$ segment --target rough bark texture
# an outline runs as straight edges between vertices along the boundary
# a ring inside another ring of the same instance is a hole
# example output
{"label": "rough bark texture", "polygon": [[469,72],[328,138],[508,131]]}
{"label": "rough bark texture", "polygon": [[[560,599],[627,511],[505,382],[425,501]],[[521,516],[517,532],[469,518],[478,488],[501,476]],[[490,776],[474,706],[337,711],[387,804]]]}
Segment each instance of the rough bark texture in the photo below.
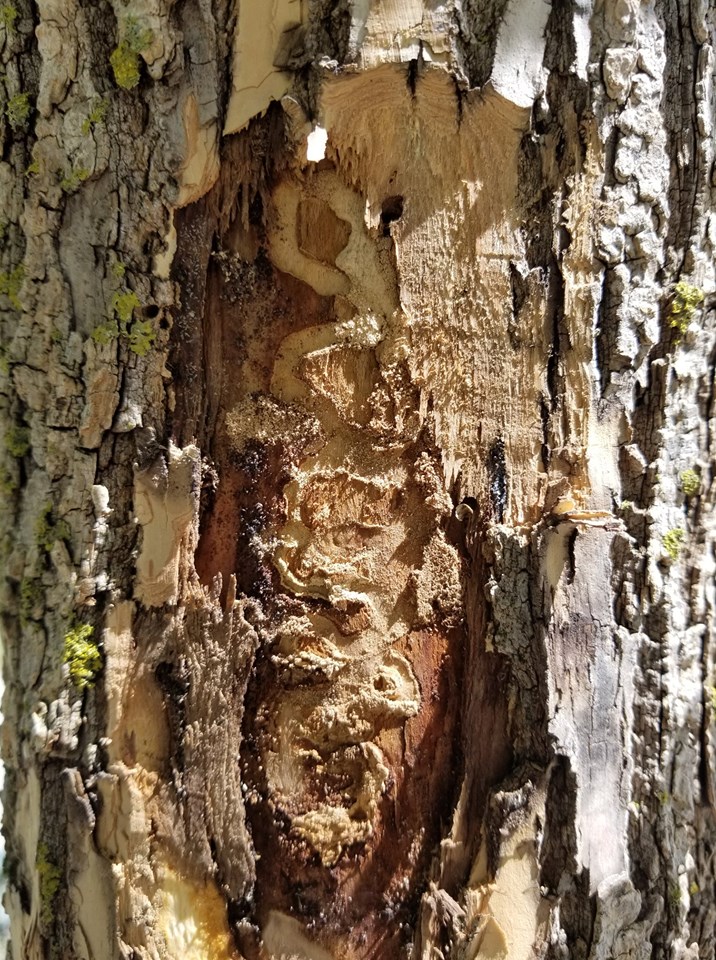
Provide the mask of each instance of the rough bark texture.
{"label": "rough bark texture", "polygon": [[2,529],[7,888],[12,957],[152,960],[582,958],[713,958],[716,947],[716,691],[714,505],[714,14],[706,0],[237,0],[16,0],[0,5],[0,85]]}

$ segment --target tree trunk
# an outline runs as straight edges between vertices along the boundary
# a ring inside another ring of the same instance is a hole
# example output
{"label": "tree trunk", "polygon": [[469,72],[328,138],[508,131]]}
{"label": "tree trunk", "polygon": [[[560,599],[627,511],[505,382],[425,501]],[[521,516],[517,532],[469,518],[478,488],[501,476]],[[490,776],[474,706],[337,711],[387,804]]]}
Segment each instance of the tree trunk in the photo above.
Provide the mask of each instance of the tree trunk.
{"label": "tree trunk", "polygon": [[2,623],[5,646],[4,822],[11,957],[158,960],[581,958],[713,958],[716,945],[716,691],[714,495],[714,9],[704,0],[237,0],[13,0],[0,6],[2,258]]}

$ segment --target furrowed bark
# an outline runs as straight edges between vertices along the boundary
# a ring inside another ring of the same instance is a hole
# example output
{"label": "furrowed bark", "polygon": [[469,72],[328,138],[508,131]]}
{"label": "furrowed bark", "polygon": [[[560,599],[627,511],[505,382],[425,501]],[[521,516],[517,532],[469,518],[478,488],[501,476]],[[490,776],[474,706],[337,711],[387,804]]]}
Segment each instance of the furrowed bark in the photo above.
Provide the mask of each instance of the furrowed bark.
{"label": "furrowed bark", "polygon": [[713,11],[701,0],[451,3],[247,2],[19,2],[0,7],[2,99],[0,186],[3,195],[1,404],[3,451],[4,822],[11,957],[106,958],[505,958],[712,957],[715,949],[713,400],[714,394],[713,144]]}

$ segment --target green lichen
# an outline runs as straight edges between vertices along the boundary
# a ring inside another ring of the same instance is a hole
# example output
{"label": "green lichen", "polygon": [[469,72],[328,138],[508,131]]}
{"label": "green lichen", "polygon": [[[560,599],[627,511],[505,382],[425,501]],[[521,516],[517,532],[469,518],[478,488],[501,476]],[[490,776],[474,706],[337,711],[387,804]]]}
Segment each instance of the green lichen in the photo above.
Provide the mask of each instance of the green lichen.
{"label": "green lichen", "polygon": [[669,322],[671,327],[681,335],[685,334],[697,309],[704,299],[704,294],[700,289],[684,281],[680,281],[675,285],[674,295],[669,313]]}
{"label": "green lichen", "polygon": [[29,94],[25,93],[15,94],[7,103],[6,108],[6,115],[9,123],[14,130],[18,130],[24,128],[30,115],[32,109]]}
{"label": "green lichen", "polygon": [[52,923],[54,914],[53,907],[55,898],[59,890],[62,874],[60,868],[49,859],[49,852],[45,843],[38,843],[36,859],[36,866],[39,882],[40,904],[40,919],[43,927],[48,928]]}
{"label": "green lichen", "polygon": [[689,468],[681,472],[680,477],[681,488],[684,494],[688,497],[696,496],[699,493],[701,485],[701,481],[698,473],[694,470]]}
{"label": "green lichen", "polygon": [[9,300],[12,306],[18,310],[22,309],[19,295],[25,276],[24,266],[20,264],[11,271],[0,273],[0,294],[4,294]]}
{"label": "green lichen", "polygon": [[53,504],[48,501],[44,506],[35,523],[35,535],[37,546],[48,554],[57,541],[69,542],[71,538],[71,533],[69,525],[64,519],[55,518]]}
{"label": "green lichen", "polygon": [[124,20],[124,35],[123,39],[131,51],[138,54],[150,46],[154,38],[153,30],[141,26],[139,22],[135,17],[130,15]]}
{"label": "green lichen", "polygon": [[134,310],[140,306],[140,302],[138,297],[134,291],[128,290],[114,293],[111,302],[111,307],[114,314],[119,322],[122,329],[125,330],[132,318]]}
{"label": "green lichen", "polygon": [[14,25],[18,15],[18,11],[12,4],[6,3],[1,5],[0,6],[0,24],[5,28],[6,34],[10,35],[14,33]]}
{"label": "green lichen", "polygon": [[68,193],[72,193],[76,191],[82,183],[86,181],[91,176],[91,171],[83,167],[75,168],[63,175],[60,181],[60,186],[62,190]]}
{"label": "green lichen", "polygon": [[25,176],[27,177],[39,174],[40,172],[40,163],[38,158],[34,157],[30,164],[28,166],[25,171]]}
{"label": "green lichen", "polygon": [[5,434],[5,447],[8,453],[13,457],[17,459],[23,458],[30,451],[30,436],[29,429],[15,424],[9,427]]}
{"label": "green lichen", "polygon": [[[141,306],[141,302],[135,291],[124,288],[116,291],[112,296],[109,307],[111,318],[94,328],[91,335],[93,340],[101,345],[107,345],[118,336],[125,340],[130,351],[141,357],[146,356],[154,344],[156,336],[153,326],[148,320],[134,320],[134,311]],[[111,273],[118,280],[125,278],[126,269],[122,261],[118,260],[111,265]]]}
{"label": "green lichen", "polygon": [[83,135],[88,136],[94,129],[98,125],[103,123],[105,119],[108,105],[106,100],[99,98],[93,102],[89,113],[83,122],[81,127]]}
{"label": "green lichen", "polygon": [[696,881],[692,881],[689,887],[689,893],[692,897],[697,895],[700,891],[700,887]]}
{"label": "green lichen", "polygon": [[141,357],[146,356],[154,344],[156,336],[151,324],[148,320],[135,321],[130,330],[128,336],[128,344],[130,351]]}
{"label": "green lichen", "polygon": [[664,536],[662,541],[664,549],[672,562],[674,562],[678,559],[682,546],[685,535],[684,529],[679,528],[675,528],[668,531]]}
{"label": "green lichen", "polygon": [[658,798],[659,802],[663,807],[669,804],[671,800],[671,795],[667,790],[663,790],[658,793]]}
{"label": "green lichen", "polygon": [[118,334],[117,326],[116,322],[112,322],[108,321],[95,327],[92,331],[91,336],[92,340],[100,345],[105,346],[109,344]]}
{"label": "green lichen", "polygon": [[91,625],[81,624],[71,629],[64,637],[64,649],[63,662],[68,665],[70,677],[73,683],[78,689],[83,690],[93,685],[102,665],[102,656],[96,643],[92,639],[95,630]]}
{"label": "green lichen", "polygon": [[129,16],[124,23],[123,38],[110,56],[110,62],[117,85],[123,89],[132,89],[138,85],[140,78],[139,54],[151,44],[153,39],[153,34],[151,30],[141,28],[136,18]]}
{"label": "green lichen", "polygon": [[130,351],[141,357],[146,356],[154,344],[156,338],[156,334],[149,320],[137,320],[132,322],[134,311],[141,305],[138,297],[134,291],[126,290],[114,294],[111,303],[121,335],[126,338]]}
{"label": "green lichen", "polygon": [[137,86],[140,80],[139,59],[138,55],[132,51],[126,41],[122,41],[115,49],[110,56],[110,63],[112,67],[115,81],[120,88],[128,90]]}

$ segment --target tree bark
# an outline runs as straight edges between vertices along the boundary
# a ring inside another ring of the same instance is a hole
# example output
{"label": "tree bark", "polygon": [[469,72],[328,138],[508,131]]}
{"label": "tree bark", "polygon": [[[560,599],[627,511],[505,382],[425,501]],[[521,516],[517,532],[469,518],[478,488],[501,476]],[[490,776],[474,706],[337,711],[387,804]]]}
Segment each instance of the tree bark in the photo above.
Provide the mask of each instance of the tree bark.
{"label": "tree bark", "polygon": [[16,0],[0,6],[2,198],[0,410],[3,450],[4,826],[11,957],[158,960],[581,958],[713,958],[716,947],[714,532],[714,11],[705,0],[373,0],[199,0]]}

